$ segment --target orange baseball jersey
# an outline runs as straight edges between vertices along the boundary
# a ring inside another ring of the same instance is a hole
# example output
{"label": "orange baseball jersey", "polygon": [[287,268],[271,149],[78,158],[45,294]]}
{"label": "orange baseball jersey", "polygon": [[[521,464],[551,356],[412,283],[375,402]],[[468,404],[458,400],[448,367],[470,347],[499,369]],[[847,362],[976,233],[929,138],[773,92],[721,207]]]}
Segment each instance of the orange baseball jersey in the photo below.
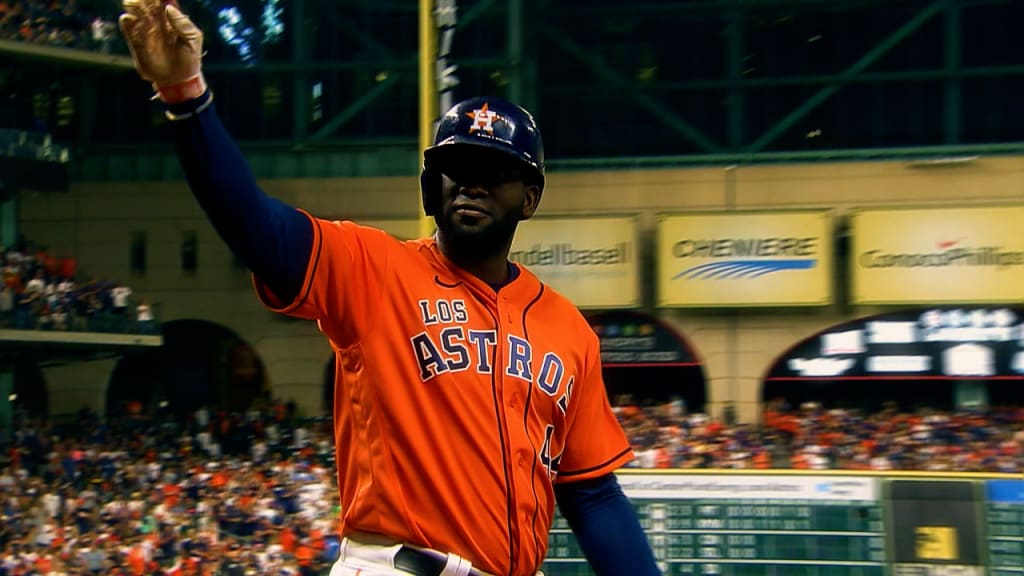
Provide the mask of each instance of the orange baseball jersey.
{"label": "orange baseball jersey", "polygon": [[294,303],[278,303],[257,278],[256,289],[265,305],[275,311],[317,321],[336,354],[334,419],[343,534],[378,533],[406,543],[461,555],[480,569],[496,574],[533,575],[544,560],[555,504],[551,483],[592,478],[610,473],[634,457],[629,444],[610,407],[602,379],[598,339],[576,308],[522,267],[517,277],[498,291],[446,260],[433,239],[400,242],[382,231],[352,223],[312,219],[315,239],[303,286]]}

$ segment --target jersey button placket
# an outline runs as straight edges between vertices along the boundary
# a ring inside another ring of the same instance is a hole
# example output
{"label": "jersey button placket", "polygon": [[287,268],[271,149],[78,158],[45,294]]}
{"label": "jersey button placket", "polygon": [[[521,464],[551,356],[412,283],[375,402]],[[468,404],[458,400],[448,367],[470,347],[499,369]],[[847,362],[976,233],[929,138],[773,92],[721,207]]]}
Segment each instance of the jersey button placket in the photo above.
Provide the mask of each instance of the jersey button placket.
{"label": "jersey button placket", "polygon": [[513,316],[512,311],[507,308],[509,305],[510,299],[507,295],[503,294],[500,298],[500,302],[504,304],[506,308],[505,311],[505,321],[507,325],[506,328],[507,329],[511,328],[513,321]]}
{"label": "jersey button placket", "polygon": [[519,449],[517,452],[517,464],[522,468],[526,467],[529,462],[529,454],[527,450],[523,449]]}
{"label": "jersey button placket", "polygon": [[[499,324],[498,366],[504,366],[498,373],[499,393],[504,399],[502,410],[515,410],[519,404],[519,394],[515,389],[518,384],[515,378],[511,378],[505,373],[509,359],[509,351],[504,348],[508,345],[509,336],[514,333],[514,317],[510,297],[504,294],[499,294],[497,300],[497,309],[496,318]],[[511,479],[511,500],[513,504],[512,514],[515,519],[512,529],[513,569],[519,561],[519,557],[522,553],[515,544],[519,539],[521,518],[518,512],[518,495],[520,488],[519,470],[524,469],[528,462],[511,429],[509,414],[504,414],[502,420],[509,448],[508,473]]]}

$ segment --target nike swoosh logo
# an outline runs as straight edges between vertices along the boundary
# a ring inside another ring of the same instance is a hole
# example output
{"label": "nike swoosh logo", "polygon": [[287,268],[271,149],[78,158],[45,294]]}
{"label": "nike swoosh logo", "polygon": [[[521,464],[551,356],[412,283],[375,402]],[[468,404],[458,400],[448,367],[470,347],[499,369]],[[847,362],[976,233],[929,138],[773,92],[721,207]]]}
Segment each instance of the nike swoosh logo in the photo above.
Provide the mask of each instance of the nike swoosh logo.
{"label": "nike swoosh logo", "polygon": [[461,281],[451,284],[444,282],[438,275],[434,275],[434,282],[438,285],[447,288],[456,288],[462,285]]}

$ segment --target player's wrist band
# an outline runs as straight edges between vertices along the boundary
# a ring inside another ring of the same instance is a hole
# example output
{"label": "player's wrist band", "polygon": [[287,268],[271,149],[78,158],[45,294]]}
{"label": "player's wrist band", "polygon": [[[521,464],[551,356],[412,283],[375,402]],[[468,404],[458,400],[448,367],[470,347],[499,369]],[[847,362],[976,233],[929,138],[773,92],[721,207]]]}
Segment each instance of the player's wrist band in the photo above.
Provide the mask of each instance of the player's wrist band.
{"label": "player's wrist band", "polygon": [[185,120],[199,114],[211,106],[213,102],[213,92],[208,90],[194,102],[189,102],[188,106],[169,106],[164,112],[166,118],[171,122]]}
{"label": "player's wrist band", "polygon": [[156,92],[156,96],[165,103],[170,104],[175,104],[198,98],[206,92],[208,87],[202,74],[200,73],[184,81],[170,85],[165,86],[153,85]]}

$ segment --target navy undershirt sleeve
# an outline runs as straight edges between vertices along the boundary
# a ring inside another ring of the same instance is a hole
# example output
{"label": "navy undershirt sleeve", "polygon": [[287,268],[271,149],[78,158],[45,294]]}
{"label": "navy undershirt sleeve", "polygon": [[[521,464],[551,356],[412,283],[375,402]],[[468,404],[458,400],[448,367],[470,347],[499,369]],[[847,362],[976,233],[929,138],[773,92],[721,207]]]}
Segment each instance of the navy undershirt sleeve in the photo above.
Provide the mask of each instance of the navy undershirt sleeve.
{"label": "navy undershirt sleeve", "polygon": [[661,576],[651,549],[631,504],[622,491],[613,473],[599,478],[575,482],[556,484],[554,490],[559,509],[573,531],[580,547],[594,572],[599,576],[628,574],[632,576]]}
{"label": "navy undershirt sleeve", "polygon": [[[294,208],[262,191],[239,148],[230,137],[217,115],[213,105],[209,103],[207,107],[190,117],[170,123],[176,152],[192,192],[207,215],[209,220],[230,249],[270,290],[283,304],[292,302],[301,289],[312,248],[313,232],[311,220]],[[190,114],[202,106],[213,95],[208,92],[196,100],[168,107],[173,114]]]}

